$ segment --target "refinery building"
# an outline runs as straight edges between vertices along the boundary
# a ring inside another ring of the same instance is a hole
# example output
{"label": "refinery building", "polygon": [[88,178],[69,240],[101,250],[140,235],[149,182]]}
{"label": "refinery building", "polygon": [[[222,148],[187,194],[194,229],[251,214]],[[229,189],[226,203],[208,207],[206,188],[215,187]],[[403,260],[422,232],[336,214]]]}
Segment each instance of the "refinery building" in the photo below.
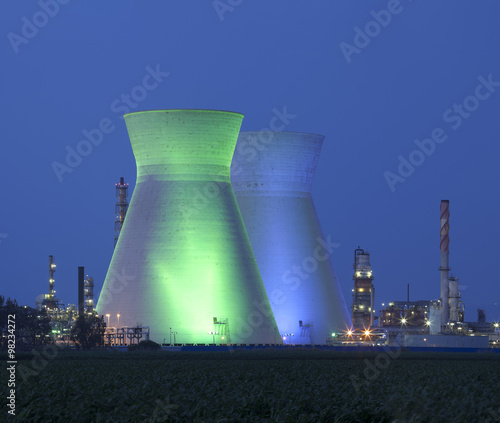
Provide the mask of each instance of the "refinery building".
{"label": "refinery building", "polygon": [[324,137],[316,134],[272,131],[240,132],[243,114],[214,110],[154,110],[126,114],[125,121],[137,166],[137,181],[129,203],[128,183],[122,177],[116,185],[114,253],[96,305],[94,301],[94,280],[78,267],[78,304],[65,306],[56,296],[54,285],[55,260],[49,256],[49,293],[38,297],[37,306],[45,308],[51,317],[54,337],[60,342],[68,342],[69,331],[77,316],[103,316],[106,324],[106,344],[117,346],[131,344],[147,339],[166,345],[300,345],[363,346],[386,345],[421,348],[432,347],[486,348],[500,346],[498,324],[475,324],[464,320],[465,305],[459,291],[459,279],[449,272],[449,201],[443,200],[441,206],[439,299],[410,300],[409,285],[406,300],[394,299],[375,310],[375,276],[369,252],[359,247],[354,250],[352,304],[347,307],[332,260],[334,248],[322,231],[311,193],[312,184]]}

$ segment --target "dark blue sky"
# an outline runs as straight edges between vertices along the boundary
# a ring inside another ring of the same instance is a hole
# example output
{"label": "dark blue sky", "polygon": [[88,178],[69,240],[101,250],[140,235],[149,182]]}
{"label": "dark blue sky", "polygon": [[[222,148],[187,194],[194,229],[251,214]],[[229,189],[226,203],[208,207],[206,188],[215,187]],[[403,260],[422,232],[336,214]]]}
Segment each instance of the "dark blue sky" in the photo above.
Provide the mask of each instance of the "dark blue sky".
{"label": "dark blue sky", "polygon": [[[115,185],[121,175],[134,187],[135,164],[126,129],[120,115],[128,109],[204,108],[230,110],[245,114],[242,130],[257,130],[269,126],[275,108],[297,116],[285,126],[288,131],[315,132],[326,136],[314,184],[314,198],[324,232],[341,245],[333,259],[349,306],[351,301],[353,251],[358,245],[372,253],[377,304],[406,297],[406,283],[411,283],[411,299],[435,299],[439,297],[439,200],[449,198],[451,211],[450,262],[453,273],[460,277],[467,320],[476,320],[478,306],[485,308],[488,320],[500,320],[500,277],[497,269],[500,246],[499,136],[500,80],[500,4],[496,0],[470,1],[378,1],[374,2],[262,0],[180,1],[67,1],[56,8],[52,0],[1,3],[0,20],[4,40],[0,43],[1,69],[1,150],[0,267],[1,293],[33,306],[36,295],[48,291],[48,254],[56,255],[56,294],[66,303],[76,303],[77,266],[84,265],[100,290],[113,252]],[[81,162],[66,163],[67,148],[77,149],[84,133],[100,127],[108,132]],[[420,164],[389,188],[384,172],[398,175],[399,156]],[[429,155],[420,154],[414,140],[431,137],[435,128],[441,128],[446,141],[427,147]],[[393,11],[377,15],[384,25],[370,23],[381,9]],[[55,174],[54,161],[68,167]],[[479,77],[492,81],[478,89]]]}

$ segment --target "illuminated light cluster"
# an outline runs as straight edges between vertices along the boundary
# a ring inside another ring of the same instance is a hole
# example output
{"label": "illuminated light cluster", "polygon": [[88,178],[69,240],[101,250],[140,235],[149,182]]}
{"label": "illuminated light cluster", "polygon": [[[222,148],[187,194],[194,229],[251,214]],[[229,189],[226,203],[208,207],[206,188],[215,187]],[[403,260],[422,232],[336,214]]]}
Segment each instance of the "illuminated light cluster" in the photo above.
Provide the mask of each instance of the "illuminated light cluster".
{"label": "illuminated light cluster", "polygon": [[[150,327],[151,339],[160,341],[170,336],[169,328],[174,327],[179,343],[208,343],[222,335],[214,321],[214,317],[227,323],[228,343],[282,343],[230,182],[230,165],[243,116],[237,113],[201,110],[159,110],[133,113],[124,116],[137,164],[137,181],[97,306],[99,314],[121,315],[120,323],[124,326],[135,326],[139,323]],[[211,335],[207,331],[220,332]]]}
{"label": "illuminated light cluster", "polygon": [[297,344],[322,344],[334,333],[351,326],[351,319],[331,261],[331,256],[335,248],[330,237],[324,237],[311,195],[311,187],[324,136],[300,133],[259,131],[240,133],[231,168],[231,177],[236,197],[271,304],[280,332],[294,331],[297,335],[294,339]]}

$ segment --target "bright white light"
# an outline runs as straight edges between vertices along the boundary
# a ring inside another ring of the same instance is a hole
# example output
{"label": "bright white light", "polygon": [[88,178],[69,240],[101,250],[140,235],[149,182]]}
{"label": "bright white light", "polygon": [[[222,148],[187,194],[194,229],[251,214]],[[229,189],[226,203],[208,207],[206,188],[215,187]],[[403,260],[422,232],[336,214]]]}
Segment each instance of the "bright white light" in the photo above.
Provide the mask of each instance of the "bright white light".
{"label": "bright white light", "polygon": [[408,323],[407,322],[407,320],[408,319],[405,318],[401,319],[401,323],[404,324]]}
{"label": "bright white light", "polygon": [[364,334],[367,336],[371,335],[370,334],[370,331],[369,330],[365,330]]}
{"label": "bright white light", "polygon": [[347,333],[350,337],[352,335],[352,331],[350,330],[348,330]]}

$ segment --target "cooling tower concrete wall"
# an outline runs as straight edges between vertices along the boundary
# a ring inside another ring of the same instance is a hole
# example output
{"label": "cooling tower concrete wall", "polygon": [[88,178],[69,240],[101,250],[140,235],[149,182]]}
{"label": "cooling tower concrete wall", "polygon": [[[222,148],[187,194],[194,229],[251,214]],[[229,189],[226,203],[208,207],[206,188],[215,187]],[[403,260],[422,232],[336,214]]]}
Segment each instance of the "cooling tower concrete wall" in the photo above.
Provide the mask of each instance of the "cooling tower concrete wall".
{"label": "cooling tower concrete wall", "polygon": [[261,131],[240,133],[233,160],[231,173],[233,187],[281,335],[286,337],[285,343],[310,344],[324,344],[331,334],[351,327],[350,316],[331,261],[335,246],[331,237],[325,237],[321,229],[311,195],[311,187],[324,136],[299,133]]}
{"label": "cooling tower concrete wall", "polygon": [[215,335],[215,343],[280,343],[279,334],[230,182],[230,164],[243,116],[237,113],[199,110],[163,110],[132,113],[124,116],[137,164],[137,182],[97,307],[100,315],[110,314],[112,327],[114,315],[120,314],[120,326],[134,326],[139,323],[150,327],[152,340],[170,342],[172,332],[177,343],[213,343],[214,336],[207,332],[219,332]]}

